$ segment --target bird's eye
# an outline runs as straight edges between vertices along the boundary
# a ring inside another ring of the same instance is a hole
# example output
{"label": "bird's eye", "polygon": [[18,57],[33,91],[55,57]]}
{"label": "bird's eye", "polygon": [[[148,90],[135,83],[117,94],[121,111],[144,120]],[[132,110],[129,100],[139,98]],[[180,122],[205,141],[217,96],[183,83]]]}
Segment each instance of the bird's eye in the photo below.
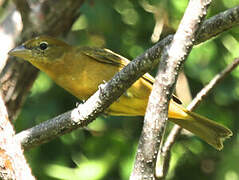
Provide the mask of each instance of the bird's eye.
{"label": "bird's eye", "polygon": [[48,43],[46,42],[41,42],[39,46],[41,50],[43,50],[47,49],[48,45]]}

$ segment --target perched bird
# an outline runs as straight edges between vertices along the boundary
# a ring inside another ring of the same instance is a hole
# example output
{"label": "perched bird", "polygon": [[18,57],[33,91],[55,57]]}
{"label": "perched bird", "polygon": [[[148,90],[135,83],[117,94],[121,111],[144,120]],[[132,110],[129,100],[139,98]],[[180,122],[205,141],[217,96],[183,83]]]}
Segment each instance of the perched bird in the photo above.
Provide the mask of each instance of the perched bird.
{"label": "perched bird", "polygon": [[[107,49],[86,47],[78,47],[69,45],[62,41],[48,36],[41,36],[27,41],[21,45],[11,50],[9,54],[13,56],[19,57],[29,62],[34,66],[38,68],[49,76],[60,86],[81,100],[87,100],[92,94],[96,92],[100,84],[111,79],[114,75],[130,62],[129,60]],[[232,132],[227,128],[211,120],[189,111],[183,107],[181,101],[176,97],[174,95],[170,102],[168,114],[170,120],[198,136],[218,150],[223,149],[223,140],[232,135]],[[139,79],[116,101],[106,110],[106,113],[110,115],[125,116],[144,116],[150,93],[155,79],[147,73]]]}

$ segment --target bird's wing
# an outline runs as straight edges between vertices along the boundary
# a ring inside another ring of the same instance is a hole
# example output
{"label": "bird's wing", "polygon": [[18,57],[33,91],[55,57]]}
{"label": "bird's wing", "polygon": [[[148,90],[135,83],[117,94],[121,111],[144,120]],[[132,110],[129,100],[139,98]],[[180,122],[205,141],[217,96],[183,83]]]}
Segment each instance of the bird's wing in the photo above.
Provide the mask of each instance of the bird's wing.
{"label": "bird's wing", "polygon": [[111,51],[111,50],[99,48],[81,47],[80,48],[80,52],[81,52],[97,61],[104,63],[111,64],[117,66],[121,66],[123,67],[127,65],[130,61],[122,56],[119,55]]}
{"label": "bird's wing", "polygon": [[[84,47],[80,47],[80,51],[86,55],[92,58],[97,61],[104,63],[111,64],[117,66],[121,66],[122,68],[127,65],[130,61],[122,56],[108,49],[96,48]],[[152,84],[153,84],[155,80],[150,74],[147,73],[143,75],[142,78]],[[182,103],[175,95],[172,95],[172,100],[179,104],[183,104]]]}

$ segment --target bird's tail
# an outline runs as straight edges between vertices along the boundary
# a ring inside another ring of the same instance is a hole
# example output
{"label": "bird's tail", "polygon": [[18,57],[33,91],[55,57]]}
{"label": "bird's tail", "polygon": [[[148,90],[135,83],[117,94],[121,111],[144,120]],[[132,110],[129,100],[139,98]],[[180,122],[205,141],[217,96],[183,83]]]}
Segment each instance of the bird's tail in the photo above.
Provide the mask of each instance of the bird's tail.
{"label": "bird's tail", "polygon": [[189,131],[198,136],[218,150],[221,150],[223,147],[223,141],[227,138],[228,138],[233,135],[232,134],[231,130],[205,117],[199,115],[195,113],[189,111],[183,107],[182,106],[178,106],[178,107],[182,112],[183,116],[182,117],[178,116],[175,118],[171,119],[171,121],[179,125]]}

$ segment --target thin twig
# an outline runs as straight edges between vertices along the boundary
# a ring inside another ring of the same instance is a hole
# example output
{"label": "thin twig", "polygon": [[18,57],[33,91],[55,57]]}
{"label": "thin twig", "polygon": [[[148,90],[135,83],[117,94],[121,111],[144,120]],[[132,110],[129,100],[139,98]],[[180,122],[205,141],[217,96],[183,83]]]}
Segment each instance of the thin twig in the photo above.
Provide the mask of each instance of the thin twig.
{"label": "thin twig", "polygon": [[218,74],[203,88],[196,96],[188,106],[187,109],[191,111],[195,109],[195,108],[202,100],[210,91],[210,90],[226,77],[230,72],[238,66],[239,62],[239,58],[237,58],[231,63],[233,64],[228,65],[223,71]]}
{"label": "thin twig", "polygon": [[[16,137],[21,143],[24,148],[29,148],[49,141],[53,138],[60,136],[77,128],[85,126],[90,122],[81,118],[82,124],[78,124],[74,122],[73,118],[71,117],[71,113],[75,110],[70,110],[72,111],[67,112],[52,119],[46,121],[29,129],[23,131],[17,134]],[[172,36],[168,36],[156,44],[156,45],[149,49],[142,55],[133,60],[130,64],[115,76],[111,82],[117,81],[120,84],[127,84],[135,80],[155,66],[158,63],[162,48],[166,45],[170,43],[172,39]],[[236,17],[234,13],[236,11],[231,9],[226,11],[228,16],[235,16],[234,20],[237,22],[239,21],[239,7],[238,5],[237,10],[238,13]],[[114,93],[123,93],[125,87],[121,86],[114,88]],[[213,24],[215,21],[209,21]],[[129,78],[125,77],[130,74]],[[221,29],[223,30],[224,32],[225,27]],[[224,26],[222,24],[219,28]],[[121,82],[120,79],[124,79]],[[85,108],[82,105],[81,108]],[[209,31],[212,33],[214,31]],[[207,37],[213,36],[212,35]]]}
{"label": "thin twig", "polygon": [[144,120],[144,124],[139,143],[137,152],[133,171],[130,178],[131,180],[152,179],[156,179],[155,174],[155,166],[160,143],[162,142],[163,135],[166,127],[168,116],[168,107],[177,78],[180,69],[187,57],[190,52],[194,42],[195,37],[203,18],[205,17],[207,10],[211,2],[210,0],[190,0],[187,8],[181,21],[178,29],[174,37],[172,42],[169,46],[164,48],[159,66],[158,74],[157,74],[149,100]]}
{"label": "thin twig", "polygon": [[[209,93],[213,88],[217,85],[232,71],[239,65],[239,58],[237,58],[231,63],[233,64],[228,65],[224,70],[219,73],[202,89],[196,96],[188,106],[187,109],[191,111],[195,109],[199,104]],[[170,157],[170,151],[173,145],[176,141],[176,138],[179,136],[182,129],[180,126],[176,125],[175,124],[171,131],[166,140],[162,149],[162,153],[160,158],[159,161],[159,167],[157,168],[158,172],[157,173],[161,179],[162,178],[165,177],[167,173]]]}

